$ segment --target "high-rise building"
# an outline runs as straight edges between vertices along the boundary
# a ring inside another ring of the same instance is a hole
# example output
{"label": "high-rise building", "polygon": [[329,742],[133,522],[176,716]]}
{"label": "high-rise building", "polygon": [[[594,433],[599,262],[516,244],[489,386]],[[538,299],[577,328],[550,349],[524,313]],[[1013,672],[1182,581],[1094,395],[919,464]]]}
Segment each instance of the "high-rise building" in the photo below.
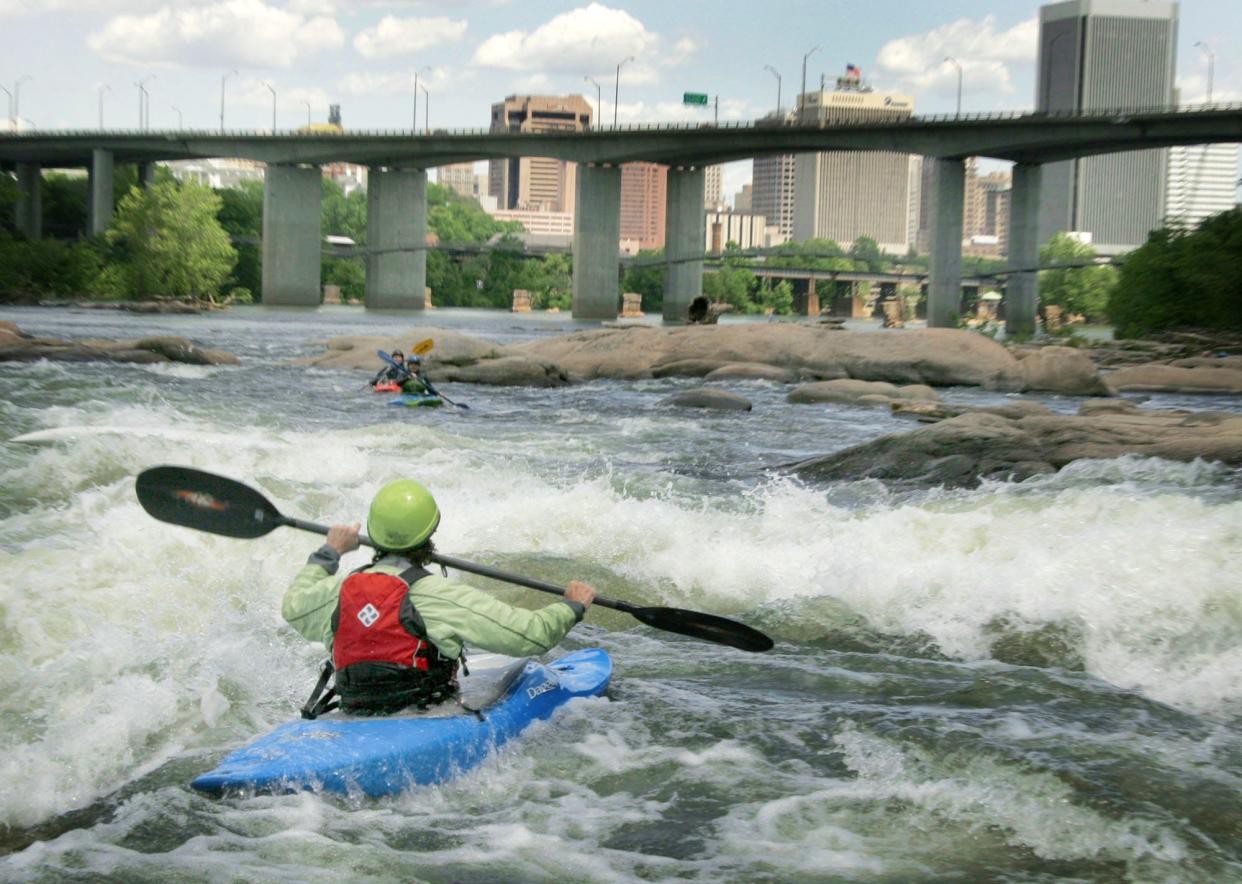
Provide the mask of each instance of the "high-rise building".
{"label": "high-rise building", "polygon": [[[1041,7],[1036,109],[1047,112],[1088,111],[1166,107],[1172,106],[1179,3],[1166,0],[1070,0]],[[1045,165],[1042,170],[1039,230],[1041,243],[1060,230],[1089,233],[1097,250],[1107,253],[1127,250],[1144,242],[1149,231],[1161,225],[1165,215],[1167,149],[1106,154]]]}
{"label": "high-rise building", "polygon": [[753,184],[743,184],[741,189],[734,195],[734,210],[740,212],[751,212],[753,203]]}
{"label": "high-rise building", "polygon": [[665,245],[666,193],[668,166],[652,163],[629,163],[621,166],[620,223],[620,239],[634,243],[638,249],[659,249]]}
{"label": "high-rise building", "polygon": [[[874,239],[887,252],[906,253],[909,243],[911,200],[911,156],[903,153],[870,151],[837,151],[796,155],[793,238],[800,241],[812,238],[828,238],[846,246],[862,235]],[[876,93],[862,83],[856,68],[851,67],[845,76],[838,78],[836,90],[802,94],[799,103],[802,122],[824,125],[904,119],[912,114],[914,103],[910,96]]]}
{"label": "high-rise building", "polygon": [[723,191],[722,168],[719,164],[705,167],[705,194],[704,198],[705,208],[712,208],[724,205],[723,198]]}
{"label": "high-rise building", "polygon": [[469,198],[476,198],[474,163],[468,162],[441,166],[437,168],[437,180],[439,184],[450,188],[462,196]]}
{"label": "high-rise building", "polygon": [[[576,164],[545,157],[523,157],[491,160],[489,166],[489,193],[496,197],[500,209],[564,212],[572,213],[574,209],[576,174]],[[504,101],[492,105],[490,129],[494,132],[548,132],[583,131],[590,128],[592,116],[591,105],[581,95],[559,96],[523,96],[507,96]]]}
{"label": "high-rise building", "polygon": [[793,238],[794,220],[794,206],[796,161],[793,154],[758,157],[753,160],[752,173],[753,192],[751,207],[755,213],[763,215],[788,239]]}
{"label": "high-rise building", "polygon": [[1193,228],[1211,215],[1232,209],[1237,203],[1236,194],[1239,166],[1238,144],[1212,144],[1172,147],[1169,151],[1168,184],[1166,204],[1166,220]]}

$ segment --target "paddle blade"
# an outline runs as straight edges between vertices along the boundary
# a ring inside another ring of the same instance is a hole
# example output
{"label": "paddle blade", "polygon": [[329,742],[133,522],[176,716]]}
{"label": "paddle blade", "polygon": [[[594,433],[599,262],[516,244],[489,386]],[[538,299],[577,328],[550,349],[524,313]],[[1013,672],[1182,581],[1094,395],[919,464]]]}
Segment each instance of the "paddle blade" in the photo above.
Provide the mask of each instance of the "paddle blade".
{"label": "paddle blade", "polygon": [[139,474],[136,481],[136,491],[140,504],[149,515],[161,521],[229,537],[252,538],[263,536],[287,521],[265,497],[245,485],[221,476],[185,467],[161,466],[148,469]]}
{"label": "paddle blade", "polygon": [[411,351],[414,355],[423,356],[434,347],[434,340],[429,338],[415,344]]}
{"label": "paddle blade", "polygon": [[764,633],[737,621],[706,613],[676,608],[627,606],[625,610],[641,622],[651,627],[752,652],[763,652],[773,649],[773,640]]}

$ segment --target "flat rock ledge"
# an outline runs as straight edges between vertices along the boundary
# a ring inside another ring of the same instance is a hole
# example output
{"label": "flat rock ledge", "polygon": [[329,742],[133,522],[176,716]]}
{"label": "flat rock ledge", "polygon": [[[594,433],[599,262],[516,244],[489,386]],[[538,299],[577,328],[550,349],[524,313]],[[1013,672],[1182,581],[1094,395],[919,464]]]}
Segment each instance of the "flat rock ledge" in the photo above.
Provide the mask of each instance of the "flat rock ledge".
{"label": "flat rock ledge", "polygon": [[738,411],[752,411],[752,403],[743,396],[723,390],[704,388],[693,388],[669,396],[659,401],[657,406]]}
{"label": "flat rock ledge", "polygon": [[842,451],[781,466],[806,480],[825,481],[873,478],[902,484],[974,487],[983,479],[1020,481],[1036,475],[1053,473],[1074,460],[1138,455],[1187,462],[1200,458],[1233,466],[1242,465],[1242,415],[1226,412],[1145,411],[1124,400],[1085,403],[1079,415],[1029,414],[1012,418],[983,411],[963,413],[906,433],[889,435]]}
{"label": "flat rock ledge", "polygon": [[1049,347],[1020,360],[995,341],[973,332],[954,329],[922,329],[887,334],[825,330],[811,325],[784,323],[660,327],[632,326],[588,330],[506,346],[431,327],[414,328],[397,335],[338,337],[325,342],[326,353],[299,362],[324,367],[378,370],[375,350],[410,349],[417,341],[432,337],[436,346],[423,358],[429,375],[433,380],[549,386],[603,378],[632,380],[678,376],[716,379],[752,379],[786,383],[844,379],[884,382],[897,386],[977,386],[1009,392],[1036,390],[1072,395],[1108,395],[1110,391],[1087,356],[1071,348]]}
{"label": "flat rock ledge", "polygon": [[810,404],[828,402],[889,407],[895,402],[912,401],[934,403],[940,400],[939,394],[926,385],[908,385],[899,387],[886,382],[840,379],[807,384],[796,388],[787,395],[787,401],[794,404]]}
{"label": "flat rock ledge", "polygon": [[149,364],[174,362],[198,365],[236,365],[239,361],[235,355],[226,352],[204,349],[183,338],[172,336],[149,337],[131,341],[86,340],[69,342],[60,340],[35,338],[21,332],[12,322],[0,322],[0,362],[48,360],[73,362],[104,361]]}

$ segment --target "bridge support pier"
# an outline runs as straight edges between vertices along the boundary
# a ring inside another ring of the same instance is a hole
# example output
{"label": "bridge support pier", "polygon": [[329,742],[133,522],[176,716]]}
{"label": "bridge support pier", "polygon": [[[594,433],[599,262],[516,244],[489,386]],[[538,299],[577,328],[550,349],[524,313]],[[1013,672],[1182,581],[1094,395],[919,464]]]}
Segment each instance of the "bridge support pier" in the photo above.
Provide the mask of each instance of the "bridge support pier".
{"label": "bridge support pier", "polygon": [[965,173],[964,160],[937,157],[934,161],[934,178],[931,199],[931,219],[929,259],[928,311],[927,318],[929,327],[956,327],[961,298],[961,254]]}
{"label": "bridge support pier", "polygon": [[19,193],[16,205],[15,222],[17,229],[30,240],[40,239],[42,235],[42,203],[41,186],[42,172],[39,164],[23,163],[17,165],[17,178]]}
{"label": "bridge support pier", "polygon": [[[367,243],[369,248],[390,249],[426,245],[427,211],[426,203],[427,181],[426,171],[421,169],[381,169],[373,166],[368,173],[367,206]],[[422,249],[418,251],[392,251],[367,256],[365,298],[368,309],[424,309],[427,251]]]}
{"label": "bridge support pier", "polygon": [[146,190],[151,188],[155,182],[155,163],[145,162],[136,164],[137,177],[139,186]]}
{"label": "bridge support pier", "polygon": [[101,236],[111,223],[114,209],[114,157],[111,151],[94,148],[89,173],[90,192],[88,226],[88,233],[92,236]]}
{"label": "bridge support pier", "polygon": [[269,164],[266,169],[263,204],[262,257],[263,303],[269,305],[318,306],[321,300],[321,226],[320,222],[321,174],[319,168]]}
{"label": "bridge support pier", "polygon": [[[1041,165],[1020,163],[1013,166],[1008,247],[1010,266],[1033,268],[1039,265],[1039,223],[1042,170]],[[1036,329],[1039,271],[1031,270],[1011,275],[1006,286],[1005,308],[1006,336],[1035,334]]]}
{"label": "bridge support pier", "polygon": [[[666,254],[670,263],[666,264],[665,289],[663,303],[663,324],[683,324],[687,322],[690,305],[702,292],[706,229],[705,194],[705,169],[701,168],[669,168],[666,193]],[[696,257],[701,258],[696,261],[677,260]]]}
{"label": "bridge support pier", "polygon": [[577,168],[576,201],[572,254],[573,268],[572,314],[575,319],[598,320],[616,319],[618,314],[619,288],[621,168],[614,166],[609,167],[580,164]]}

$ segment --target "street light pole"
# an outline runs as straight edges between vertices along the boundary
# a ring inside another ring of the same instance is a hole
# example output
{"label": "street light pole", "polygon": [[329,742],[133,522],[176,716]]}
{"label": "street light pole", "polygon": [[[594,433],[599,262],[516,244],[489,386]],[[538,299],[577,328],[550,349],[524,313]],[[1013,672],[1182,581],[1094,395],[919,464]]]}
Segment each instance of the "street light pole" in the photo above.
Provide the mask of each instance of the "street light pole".
{"label": "street light pole", "polygon": [[111,91],[111,87],[106,84],[102,84],[98,89],[98,126],[101,131],[103,130],[103,106],[104,102],[103,97],[105,92]]}
{"label": "street light pole", "polygon": [[184,130],[183,119],[183,115],[181,110],[175,106],[170,106],[172,110],[177,113],[178,117],[178,130]]}
{"label": "street light pole", "polygon": [[15,81],[12,96],[14,126],[15,132],[20,123],[20,88],[22,83],[32,79],[30,75],[24,75]]}
{"label": "street light pole", "polygon": [[956,59],[952,57],[947,57],[943,60],[956,66],[958,74],[957,92],[956,111],[955,115],[960,117],[961,111],[962,85],[963,68],[960,62]]}
{"label": "street light pole", "polygon": [[149,107],[148,94],[144,84],[157,76],[153,74],[145,77],[135,83],[139,91],[139,131],[145,131],[149,117]]}
{"label": "street light pole", "polygon": [[1195,43],[1195,46],[1201,48],[1206,54],[1208,58],[1208,74],[1206,103],[1210,105],[1212,100],[1214,73],[1214,51],[1204,42],[1200,41]]}
{"label": "street light pole", "polygon": [[238,70],[235,69],[222,76],[221,83],[220,112],[220,131],[223,135],[225,126],[225,84],[228,78],[239,73]]}
{"label": "street light pole", "polygon": [[308,127],[312,125],[312,112],[311,103],[307,100],[303,100],[307,110],[307,125]]}
{"label": "street light pole", "polygon": [[798,121],[802,122],[802,112],[805,102],[806,71],[807,61],[811,55],[820,49],[821,45],[817,45],[804,54],[802,60],[801,83],[801,91],[799,95],[798,106]]}
{"label": "street light pole", "polygon": [[593,78],[589,76],[584,76],[584,80],[590,82],[595,85],[597,92],[597,101],[595,109],[595,121],[598,126],[598,119],[602,111],[602,104],[600,84]]}
{"label": "street light pole", "polygon": [[781,85],[782,79],[780,73],[775,68],[770,65],[764,65],[764,68],[775,76],[778,84],[777,103],[776,108],[778,117],[780,116],[781,108]]}
{"label": "street light pole", "polygon": [[430,134],[429,123],[429,92],[425,86],[420,86],[424,95],[424,128],[425,134]]}
{"label": "street light pole", "polygon": [[418,103],[419,81],[419,72],[415,70],[414,77],[413,102],[412,119],[412,132],[417,133],[417,115]]}
{"label": "street light pole", "polygon": [[619,78],[621,67],[628,62],[635,60],[635,56],[629,56],[616,65],[616,77],[614,91],[614,130],[617,126],[617,117],[619,102]]}
{"label": "street light pole", "polygon": [[0,85],[0,90],[4,91],[8,99],[8,117],[12,122],[13,112],[13,99],[12,92],[2,85]]}
{"label": "street light pole", "polygon": [[275,134],[277,126],[277,97],[276,90],[270,84],[265,81],[262,81],[262,85],[266,87],[271,92],[273,104],[272,115],[272,133]]}

